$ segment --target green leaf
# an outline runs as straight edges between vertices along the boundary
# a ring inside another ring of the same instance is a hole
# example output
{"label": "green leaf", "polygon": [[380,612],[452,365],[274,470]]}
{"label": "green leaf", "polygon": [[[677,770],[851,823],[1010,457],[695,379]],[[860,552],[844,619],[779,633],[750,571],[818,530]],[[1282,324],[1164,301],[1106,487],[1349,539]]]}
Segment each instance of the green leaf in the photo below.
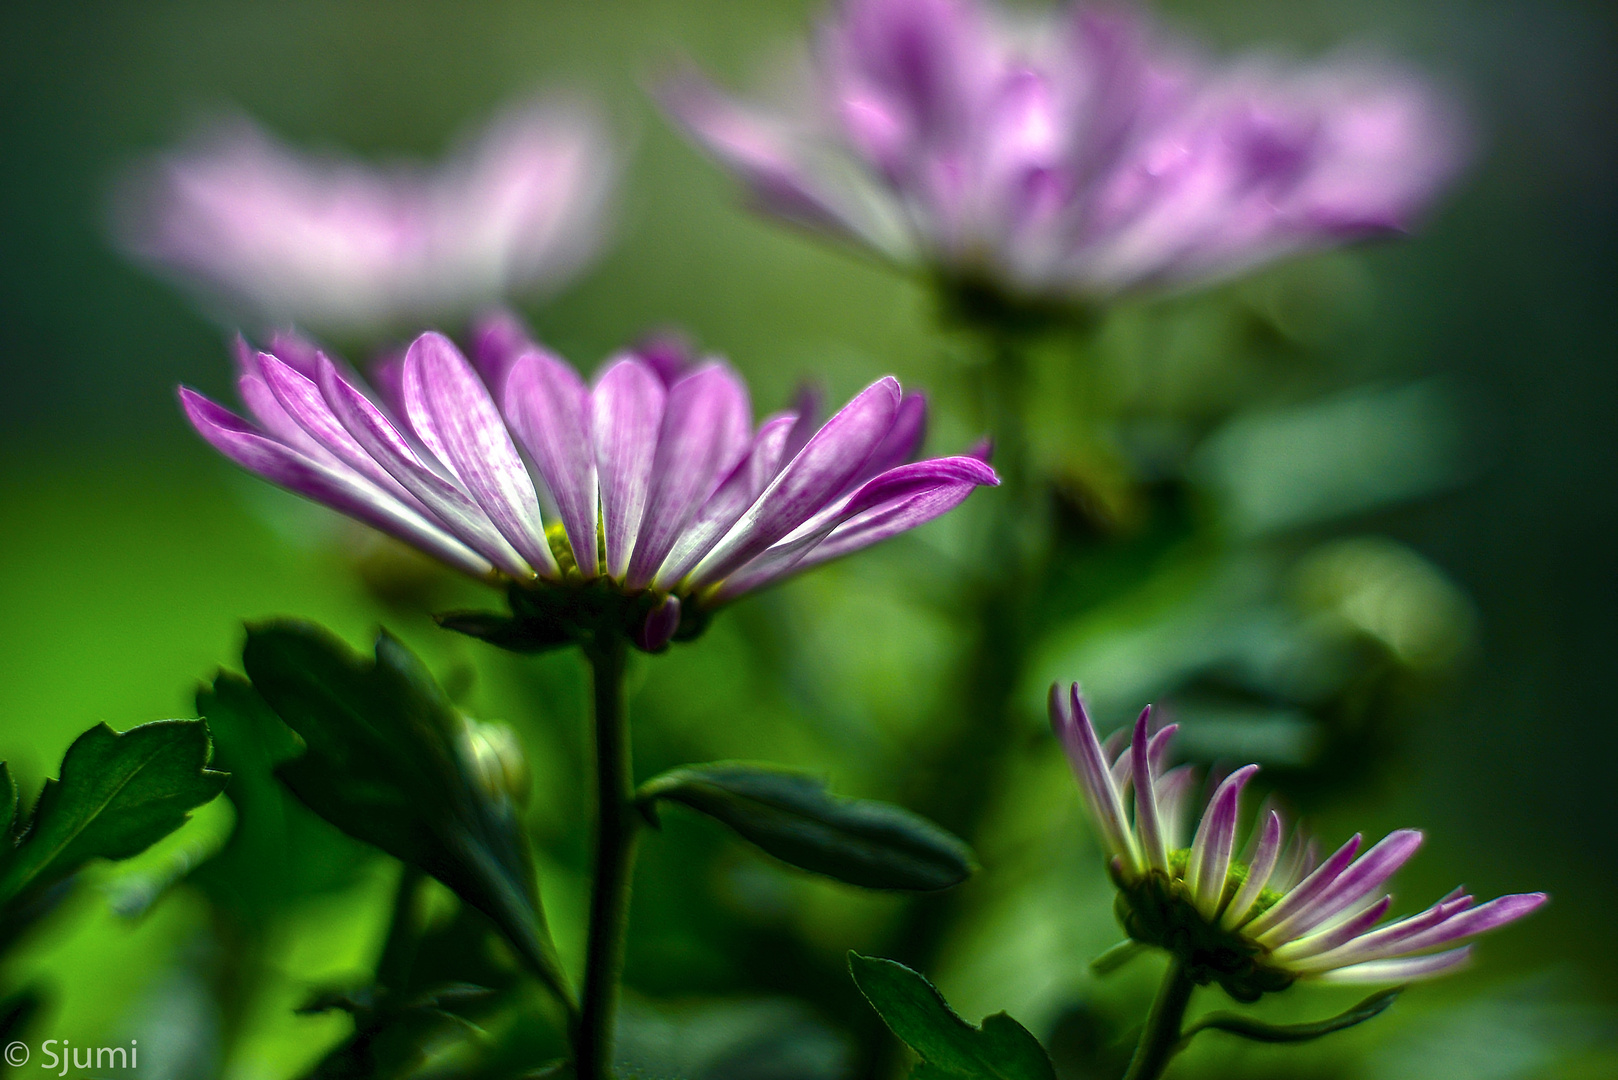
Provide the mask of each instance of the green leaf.
{"label": "green leaf", "polygon": [[0,852],[6,849],[16,834],[19,795],[15,783],[5,762],[0,761],[0,843],[5,846],[0,848]]}
{"label": "green leaf", "polygon": [[1004,1012],[987,1017],[978,1028],[961,1019],[925,977],[895,961],[849,953],[850,972],[861,992],[894,1034],[919,1054],[923,1061],[911,1072],[912,1080],[1055,1080],[1054,1069],[1046,1053],[1034,1036]]}
{"label": "green leaf", "polygon": [[62,761],[59,780],[47,780],[30,818],[28,828],[14,849],[0,854],[0,905],[68,877],[92,858],[122,859],[133,856],[184,824],[191,810],[218,796],[229,775],[207,769],[212,749],[205,724],[199,720],[169,720],[138,726],[120,734],[103,724],[86,731],[71,745]]}
{"label": "green leaf", "polygon": [[962,841],[921,816],[891,804],[837,797],[827,791],[823,782],[805,774],[745,763],[722,762],[677,768],[643,784],[637,797],[643,811],[652,816],[657,799],[680,803],[723,822],[754,845],[789,864],[848,883],[874,889],[928,891],[948,888],[964,881],[975,870],[971,851]]}
{"label": "green leaf", "polygon": [[226,796],[236,809],[236,826],[221,852],[192,872],[188,880],[252,927],[274,922],[276,913],[305,900],[350,886],[376,855],[375,849],[358,842],[312,812],[275,777],[274,768],[303,753],[303,744],[243,677],[221,671],[210,686],[199,687],[196,698],[197,713],[206,718],[214,741],[215,761],[233,775]]}
{"label": "green leaf", "polygon": [[571,1007],[572,997],[545,923],[528,837],[508,791],[490,783],[471,755],[463,719],[418,658],[385,630],[378,638],[374,663],[320,627],[291,620],[249,626],[243,661],[254,688],[306,745],[304,754],[279,766],[276,774],[310,808],[343,831],[431,874],[493,920],[528,967]]}
{"label": "green leaf", "polygon": [[1403,985],[1373,994],[1346,1011],[1328,1019],[1316,1022],[1285,1025],[1271,1024],[1231,1012],[1216,1012],[1203,1017],[1185,1031],[1181,1041],[1182,1047],[1201,1031],[1220,1030],[1253,1041],[1269,1043],[1292,1043],[1309,1041],[1357,1025],[1373,1018],[1385,1011],[1404,990]]}

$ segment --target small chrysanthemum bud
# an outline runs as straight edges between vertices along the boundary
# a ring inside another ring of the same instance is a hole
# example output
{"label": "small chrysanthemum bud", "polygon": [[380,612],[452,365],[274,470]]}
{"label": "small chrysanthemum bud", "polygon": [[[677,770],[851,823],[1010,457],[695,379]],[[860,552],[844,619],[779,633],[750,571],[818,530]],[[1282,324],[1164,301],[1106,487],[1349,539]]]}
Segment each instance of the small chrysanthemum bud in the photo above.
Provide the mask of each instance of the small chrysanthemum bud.
{"label": "small chrysanthemum bud", "polygon": [[681,617],[681,604],[678,597],[666,594],[649,612],[635,638],[636,647],[648,652],[659,652],[667,646],[679,626]]}
{"label": "small chrysanthemum bud", "polygon": [[462,751],[465,759],[477,780],[487,793],[499,800],[509,800],[520,807],[526,806],[530,800],[532,776],[525,753],[513,730],[508,725],[463,718]]}
{"label": "small chrysanthemum bud", "polygon": [[1118,888],[1117,915],[1133,940],[1172,952],[1195,983],[1218,982],[1236,999],[1249,1002],[1301,979],[1346,983],[1397,983],[1440,975],[1467,962],[1471,949],[1464,942],[1527,915],[1546,901],[1545,893],[1510,895],[1480,904],[1458,890],[1421,913],[1383,923],[1393,899],[1383,887],[1421,845],[1421,832],[1398,829],[1361,854],[1358,834],[1323,861],[1301,832],[1288,843],[1279,813],[1264,813],[1249,853],[1236,856],[1240,791],[1257,770],[1252,764],[1232,773],[1214,790],[1187,847],[1184,832],[1195,776],[1187,766],[1163,770],[1174,725],[1151,732],[1149,708],[1139,716],[1129,741],[1110,753],[1099,740],[1074,685],[1066,695],[1053,686],[1050,704],[1052,723],[1070,759]]}

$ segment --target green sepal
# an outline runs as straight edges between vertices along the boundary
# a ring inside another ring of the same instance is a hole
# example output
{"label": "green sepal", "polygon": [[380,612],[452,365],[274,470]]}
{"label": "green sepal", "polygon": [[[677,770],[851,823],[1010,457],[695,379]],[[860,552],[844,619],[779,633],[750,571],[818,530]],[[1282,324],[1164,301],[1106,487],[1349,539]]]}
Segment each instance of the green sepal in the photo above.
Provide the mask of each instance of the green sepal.
{"label": "green sepal", "polygon": [[487,783],[467,747],[461,716],[419,659],[385,630],[378,636],[374,661],[355,652],[323,628],[293,620],[250,625],[242,660],[255,689],[304,743],[305,753],[278,766],[275,774],[311,809],[344,832],[436,877],[469,904],[489,916],[530,969],[572,1009],[574,1001],[544,918],[528,836],[510,794]]}
{"label": "green sepal", "polygon": [[1091,961],[1089,966],[1092,973],[1098,976],[1106,976],[1118,970],[1146,951],[1149,947],[1132,939],[1127,939],[1105,950]]}
{"label": "green sepal", "polygon": [[809,775],[758,764],[717,762],[674,769],[641,785],[636,803],[655,825],[657,800],[679,803],[722,822],[764,852],[796,867],[864,888],[911,891],[937,891],[966,881],[975,868],[972,852],[961,840],[913,812],[888,803],[844,798],[830,794],[822,780]]}
{"label": "green sepal", "polygon": [[848,953],[850,973],[861,992],[892,1032],[923,1059],[910,1073],[912,1080],[1055,1080],[1054,1066],[1035,1037],[1004,1012],[989,1016],[976,1028],[960,1018],[926,977],[895,961]]}
{"label": "green sepal", "polygon": [[[93,858],[117,860],[134,856],[187,822],[191,810],[214,799],[224,787],[229,775],[208,768],[212,750],[206,725],[201,720],[169,720],[141,725],[119,734],[101,723],[80,735],[63,756],[59,779],[47,780],[17,841],[0,850],[0,907],[27,893],[37,893],[65,880]],[[13,831],[17,805],[12,801]]]}
{"label": "green sepal", "polygon": [[1399,986],[1373,994],[1344,1012],[1322,1021],[1285,1025],[1272,1024],[1231,1012],[1216,1012],[1202,1018],[1185,1030],[1180,1045],[1184,1046],[1202,1031],[1219,1030],[1253,1041],[1268,1043],[1290,1043],[1305,1042],[1358,1025],[1379,1015],[1392,1005],[1406,987]]}
{"label": "green sepal", "polygon": [[[664,596],[651,589],[632,594],[623,592],[620,586],[604,578],[586,582],[571,577],[562,584],[512,585],[506,594],[511,614],[476,610],[439,613],[433,617],[442,628],[458,632],[511,652],[535,654],[570,645],[589,647],[598,641],[619,637],[636,643],[649,614]],[[711,615],[686,602],[673,640],[694,640],[706,627]]]}

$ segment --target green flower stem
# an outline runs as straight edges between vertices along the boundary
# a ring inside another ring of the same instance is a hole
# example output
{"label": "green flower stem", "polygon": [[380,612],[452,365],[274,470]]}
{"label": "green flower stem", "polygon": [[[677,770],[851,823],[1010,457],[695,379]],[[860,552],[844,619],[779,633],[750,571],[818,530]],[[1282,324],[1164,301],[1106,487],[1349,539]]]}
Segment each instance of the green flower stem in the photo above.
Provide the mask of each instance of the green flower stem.
{"label": "green flower stem", "polygon": [[1183,963],[1176,957],[1172,957],[1157,995],[1151,1007],[1139,1042],[1124,1080],[1158,1080],[1174,1056],[1183,1045],[1181,1032],[1185,1013],[1195,986],[1186,973]]}
{"label": "green flower stem", "polygon": [[622,638],[613,634],[586,649],[593,675],[597,816],[596,849],[581,1013],[574,1041],[577,1080],[609,1080],[612,1074],[614,1031],[624,953],[634,845],[637,830],[628,723],[622,695],[627,646]]}

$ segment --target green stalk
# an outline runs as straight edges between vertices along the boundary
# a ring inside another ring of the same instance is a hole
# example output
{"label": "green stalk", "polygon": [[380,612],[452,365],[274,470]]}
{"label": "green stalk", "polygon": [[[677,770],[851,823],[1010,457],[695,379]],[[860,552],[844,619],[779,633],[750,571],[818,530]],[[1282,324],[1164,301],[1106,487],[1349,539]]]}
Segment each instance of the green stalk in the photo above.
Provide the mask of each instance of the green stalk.
{"label": "green stalk", "polygon": [[615,1022],[624,957],[631,875],[636,831],[628,722],[622,693],[627,647],[620,636],[605,636],[586,650],[593,676],[597,817],[594,875],[591,896],[583,995],[574,1044],[577,1080],[611,1080]]}
{"label": "green stalk", "polygon": [[1181,1033],[1184,1017],[1195,985],[1187,975],[1180,958],[1172,957],[1157,996],[1151,1007],[1139,1042],[1124,1080],[1158,1080],[1182,1045]]}

